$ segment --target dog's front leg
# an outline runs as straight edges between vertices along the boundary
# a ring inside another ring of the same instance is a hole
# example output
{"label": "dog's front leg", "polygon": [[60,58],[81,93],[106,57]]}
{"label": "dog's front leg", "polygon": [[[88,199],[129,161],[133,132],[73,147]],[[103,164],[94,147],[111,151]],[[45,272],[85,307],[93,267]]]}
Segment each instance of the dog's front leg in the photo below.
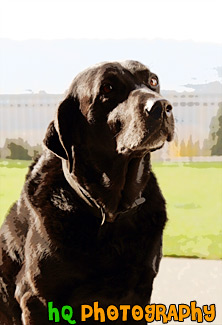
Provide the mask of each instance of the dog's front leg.
{"label": "dog's front leg", "polygon": [[17,276],[15,295],[15,297],[20,306],[22,315],[21,317],[23,325],[45,325],[49,323],[47,317],[47,308],[45,299],[39,294],[39,290],[36,286],[36,277],[32,278],[30,274],[31,273],[27,267],[24,263],[22,268]]}
{"label": "dog's front leg", "polygon": [[44,300],[36,296],[34,296],[31,292],[27,292],[22,296],[20,304],[22,311],[22,321],[24,325],[46,325],[49,323],[47,319],[47,309]]}

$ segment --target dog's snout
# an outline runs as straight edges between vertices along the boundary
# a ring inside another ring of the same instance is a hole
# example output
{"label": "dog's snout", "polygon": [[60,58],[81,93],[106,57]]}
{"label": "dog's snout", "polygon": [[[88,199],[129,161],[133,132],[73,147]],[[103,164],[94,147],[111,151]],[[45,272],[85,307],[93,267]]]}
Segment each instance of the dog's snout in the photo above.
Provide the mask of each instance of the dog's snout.
{"label": "dog's snout", "polygon": [[145,111],[151,116],[155,119],[158,119],[162,117],[163,113],[164,113],[168,116],[170,116],[172,112],[172,106],[167,100],[163,99],[158,100],[150,99],[149,99],[146,104],[145,107]]}

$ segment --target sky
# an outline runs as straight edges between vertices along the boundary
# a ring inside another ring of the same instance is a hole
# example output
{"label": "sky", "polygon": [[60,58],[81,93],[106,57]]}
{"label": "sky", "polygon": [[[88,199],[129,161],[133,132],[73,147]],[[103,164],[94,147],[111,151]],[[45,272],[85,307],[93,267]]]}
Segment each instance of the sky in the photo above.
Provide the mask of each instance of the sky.
{"label": "sky", "polygon": [[[137,59],[150,67],[155,73],[160,74],[162,89],[174,89],[180,91],[184,90],[183,85],[194,83],[199,84],[221,79],[215,69],[222,66],[222,43],[221,22],[222,0],[75,0],[0,0],[0,93],[23,93],[30,88],[34,93],[42,90],[53,93],[63,93],[67,88],[75,75],[87,66],[102,61],[112,60]],[[77,43],[83,39],[93,41],[86,43]],[[150,42],[145,45],[142,41]],[[77,42],[68,42],[75,39]],[[157,44],[158,39],[162,44]]]}
{"label": "sky", "polygon": [[113,39],[136,38],[154,39],[156,38],[180,40],[191,40],[199,42],[207,42],[222,43],[221,23],[222,1],[218,0],[116,0],[109,1],[105,0],[6,0],[0,0],[0,38],[7,38],[16,40],[37,39],[41,39],[88,38],[92,39],[96,38],[103,39],[111,38]]}

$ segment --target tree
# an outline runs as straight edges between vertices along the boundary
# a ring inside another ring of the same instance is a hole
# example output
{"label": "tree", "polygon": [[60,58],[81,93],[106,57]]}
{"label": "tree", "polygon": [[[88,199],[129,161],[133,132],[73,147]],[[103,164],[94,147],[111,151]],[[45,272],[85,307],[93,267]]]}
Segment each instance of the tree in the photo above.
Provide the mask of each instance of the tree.
{"label": "tree", "polygon": [[207,153],[208,152],[212,155],[222,155],[222,150],[221,146],[222,140],[222,102],[219,103],[219,108],[216,116],[213,117],[210,124],[210,130],[208,139],[205,139],[203,147],[203,152]]}
{"label": "tree", "polygon": [[[25,159],[32,159],[29,157],[33,157],[35,159],[38,155],[42,153],[42,146],[38,144],[33,146],[32,146],[26,141],[25,141],[21,138],[13,139],[9,139],[7,138],[3,147],[0,151],[1,151],[1,158],[6,159],[4,158],[17,159],[21,159],[17,156],[21,156],[26,158]],[[11,146],[12,142],[14,144]],[[13,154],[11,151],[12,148]],[[20,158],[23,159],[24,159],[24,158]]]}
{"label": "tree", "polygon": [[182,140],[180,146],[180,156],[182,157],[186,157],[187,155],[187,147],[184,140]]}
{"label": "tree", "polygon": [[219,123],[219,127],[217,133],[216,131],[217,141],[216,143],[213,147],[212,145],[211,151],[211,155],[222,155],[222,102],[220,108],[218,111],[221,109],[221,114],[218,119]]}
{"label": "tree", "polygon": [[8,146],[8,148],[11,152],[11,155],[6,157],[9,159],[13,159],[26,160],[31,160],[32,158],[32,157],[28,155],[28,150],[24,148],[20,145],[14,144],[16,143],[11,142]]}
{"label": "tree", "polygon": [[193,146],[193,156],[201,156],[201,153],[200,144],[199,140],[195,142]]}
{"label": "tree", "polygon": [[194,150],[193,146],[192,135],[190,135],[187,145],[187,155],[188,157],[192,157],[194,156],[194,152],[193,148]]}

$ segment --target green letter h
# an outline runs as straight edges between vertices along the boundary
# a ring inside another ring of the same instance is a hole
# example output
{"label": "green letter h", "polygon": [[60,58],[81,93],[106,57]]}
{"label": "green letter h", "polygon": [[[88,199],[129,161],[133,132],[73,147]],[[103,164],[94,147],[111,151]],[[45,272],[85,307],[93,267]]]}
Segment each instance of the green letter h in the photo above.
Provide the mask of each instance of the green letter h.
{"label": "green letter h", "polygon": [[[59,312],[57,308],[53,307],[53,302],[48,302],[48,314],[49,320],[51,320],[58,323],[60,320]],[[54,318],[54,314],[55,316],[55,321]]]}

